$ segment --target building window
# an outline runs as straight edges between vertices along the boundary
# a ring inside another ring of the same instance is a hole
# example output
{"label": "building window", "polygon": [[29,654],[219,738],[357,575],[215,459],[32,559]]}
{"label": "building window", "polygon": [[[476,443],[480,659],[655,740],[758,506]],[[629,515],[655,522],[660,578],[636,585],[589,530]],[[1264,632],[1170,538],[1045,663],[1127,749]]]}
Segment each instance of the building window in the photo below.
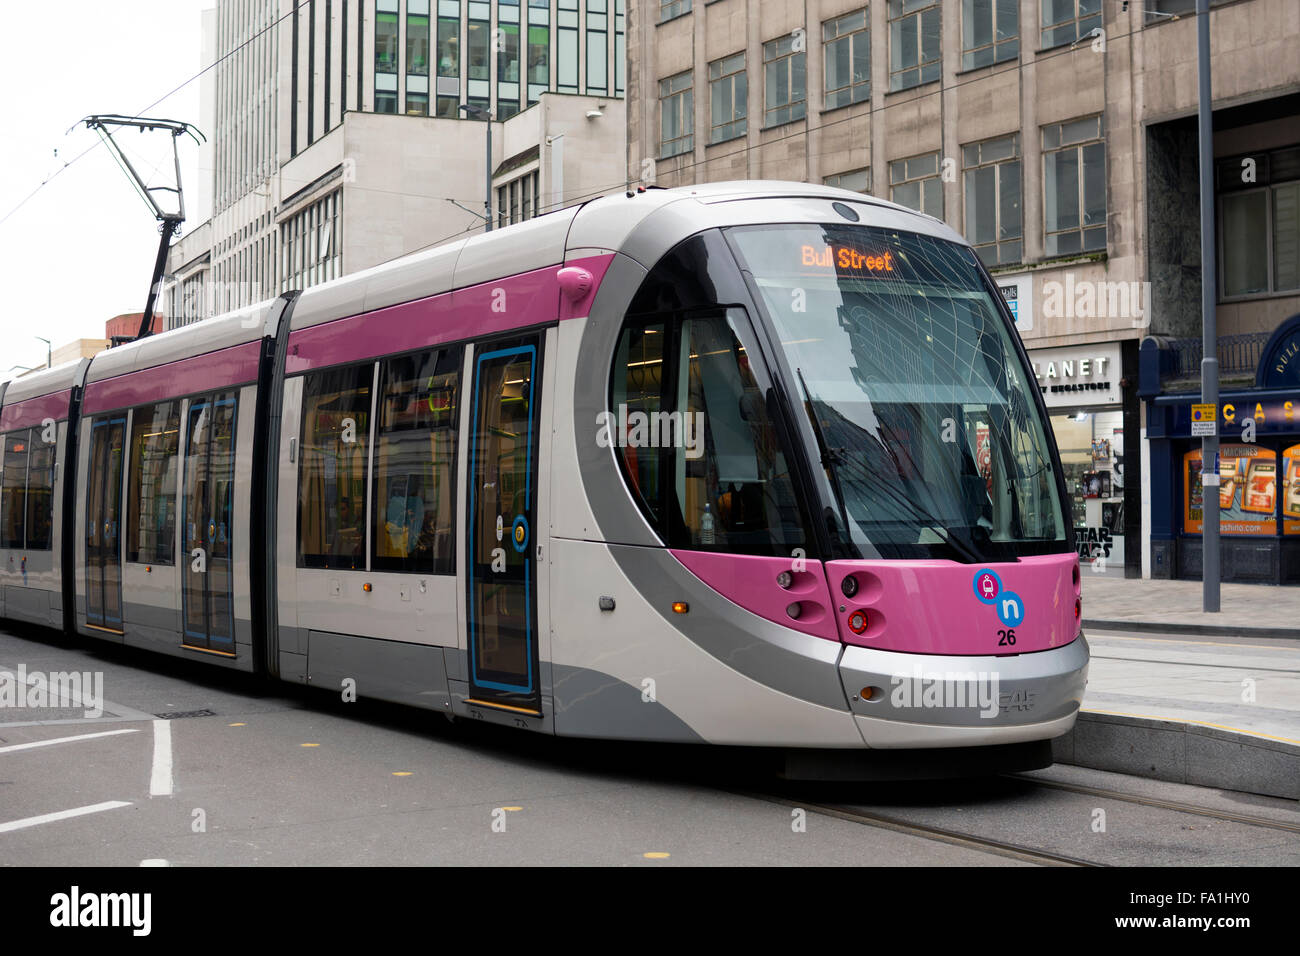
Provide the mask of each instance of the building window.
{"label": "building window", "polygon": [[1019,0],[962,0],[962,29],[963,69],[968,70],[1019,57],[1018,16]]}
{"label": "building window", "polygon": [[365,529],[367,486],[366,475],[374,365],[367,363],[347,368],[328,370],[304,376],[298,523],[299,567],[362,569],[366,567]]}
{"label": "building window", "polygon": [[625,0],[615,0],[615,47],[614,54],[615,76],[615,95],[620,96],[624,95],[625,79],[626,51],[625,18]]}
{"label": "building window", "polygon": [[690,12],[692,8],[692,0],[660,0],[660,13],[659,22],[662,23],[676,18]]}
{"label": "building window", "polygon": [[693,99],[691,70],[660,81],[660,103],[661,139],[660,158],[666,158],[693,151]]}
{"label": "building window", "polygon": [[448,118],[455,119],[459,117],[459,104],[457,98],[453,96],[439,96],[436,100],[436,115],[441,118]]}
{"label": "building window", "polygon": [[988,267],[1021,261],[1023,249],[1022,239],[1021,166],[1018,133],[1010,136],[965,146],[963,152],[966,236]]}
{"label": "building window", "polygon": [[559,0],[556,18],[557,33],[556,37],[557,49],[556,83],[558,92],[577,93],[579,86],[579,25],[578,0]]}
{"label": "building window", "polygon": [[427,116],[429,109],[429,97],[428,93],[407,92],[406,97],[406,114],[413,116]]}
{"label": "building window", "polygon": [[170,566],[174,563],[180,410],[178,400],[134,409],[132,421],[128,501],[127,562]]}
{"label": "building window", "polygon": [[459,374],[462,356],[459,346],[385,360],[381,365],[375,441],[371,567],[376,570],[415,573],[454,574],[455,461]]}
{"label": "building window", "polygon": [[376,17],[375,56],[375,73],[394,74],[398,72],[398,56],[399,26],[396,0],[379,0]]}
{"label": "building window", "polygon": [[1101,0],[1041,0],[1041,48],[1046,49],[1066,44],[1071,44],[1102,26]]}
{"label": "building window", "polygon": [[[527,76],[528,86],[528,99],[530,104],[538,101],[542,92],[550,88],[550,71],[549,48],[550,30],[548,25],[535,25],[531,23],[528,26]],[[542,11],[530,11],[530,17],[536,12]]]}
{"label": "building window", "polygon": [[501,45],[497,57],[497,103],[496,118],[502,121],[519,112],[520,72],[520,29],[517,5],[510,11],[504,3],[499,8],[499,16],[513,15],[515,22],[498,22],[498,37]]}
{"label": "building window", "polygon": [[460,67],[459,18],[439,15],[437,45],[438,65],[437,76],[459,79]]}
{"label": "building window", "polygon": [[587,93],[605,94],[608,89],[608,54],[606,46],[608,33],[608,0],[587,0],[587,37],[586,52],[587,74]]}
{"label": "building window", "polygon": [[304,289],[342,275],[341,248],[341,219],[342,191],[336,190],[281,223],[281,246],[284,251],[284,279],[282,287],[286,290]]}
{"label": "building window", "polygon": [[861,169],[827,176],[822,180],[825,185],[853,191],[869,195],[871,188],[870,168],[866,167]]}
{"label": "building window", "polygon": [[428,62],[430,33],[428,0],[408,0],[408,11],[406,27],[406,72],[411,75],[427,76],[429,72]]}
{"label": "building window", "polygon": [[822,23],[825,66],[825,109],[831,109],[867,100],[870,96],[870,39],[868,9],[858,11]]}
{"label": "building window", "polygon": [[942,184],[939,172],[939,152],[889,162],[890,200],[939,219],[943,219],[943,205]]}
{"label": "building window", "polygon": [[1045,253],[1048,257],[1101,250],[1106,248],[1105,146],[1101,139],[1100,116],[1042,127],[1044,158]]}
{"label": "building window", "polygon": [[941,10],[937,0],[889,0],[888,9],[891,53],[890,90],[897,91],[938,80],[941,74]]}
{"label": "building window", "polygon": [[[1177,15],[1194,14],[1196,7],[1196,0],[1144,0],[1143,6],[1145,22],[1149,24],[1167,20]],[[1211,0],[1212,3],[1219,3],[1223,0]]]}
{"label": "building window", "polygon": [[1300,146],[1222,160],[1216,163],[1217,186],[1219,194],[1220,297],[1229,297],[1300,290]]}
{"label": "building window", "polygon": [[710,118],[710,143],[718,143],[745,135],[747,128],[746,112],[747,108],[747,75],[745,71],[745,52],[725,58],[709,64],[711,109]]}
{"label": "building window", "polygon": [[765,104],[764,129],[803,119],[806,112],[806,76],[805,53],[793,51],[794,39],[788,35],[763,44],[765,80]]}
{"label": "building window", "polygon": [[471,81],[477,80],[486,82],[490,80],[490,22],[486,20],[476,20],[471,18],[468,22],[467,52],[468,60],[467,78]]}

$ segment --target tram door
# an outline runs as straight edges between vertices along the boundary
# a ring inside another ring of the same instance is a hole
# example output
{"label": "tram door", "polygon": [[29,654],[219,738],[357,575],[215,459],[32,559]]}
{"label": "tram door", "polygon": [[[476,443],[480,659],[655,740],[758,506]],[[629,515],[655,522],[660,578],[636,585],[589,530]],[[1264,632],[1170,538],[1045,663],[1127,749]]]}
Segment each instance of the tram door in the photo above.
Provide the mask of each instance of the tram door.
{"label": "tram door", "polygon": [[87,625],[120,632],[122,625],[120,526],[126,419],[111,416],[93,421],[91,430],[90,459],[87,483],[87,530],[86,545],[87,567]]}
{"label": "tram door", "polygon": [[230,392],[198,397],[191,402],[187,416],[185,473],[182,515],[185,543],[183,600],[185,646],[227,653],[234,653],[232,549],[232,524],[234,500],[236,393]]}
{"label": "tram door", "polygon": [[539,337],[483,346],[475,355],[468,469],[469,482],[467,531],[469,677],[471,698],[531,713],[540,713],[540,689],[538,676],[537,609],[534,526],[538,457],[541,374]]}

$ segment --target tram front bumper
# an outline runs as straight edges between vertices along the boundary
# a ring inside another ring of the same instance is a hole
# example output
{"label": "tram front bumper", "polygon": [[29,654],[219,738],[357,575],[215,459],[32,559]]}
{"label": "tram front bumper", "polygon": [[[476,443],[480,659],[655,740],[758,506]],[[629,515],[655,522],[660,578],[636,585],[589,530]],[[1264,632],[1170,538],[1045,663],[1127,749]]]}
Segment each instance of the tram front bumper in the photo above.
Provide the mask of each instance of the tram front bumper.
{"label": "tram front bumper", "polygon": [[856,723],[866,745],[872,748],[928,748],[993,745],[1054,738],[1070,731],[1078,714],[1087,680],[1089,650],[1083,634],[1060,648],[1009,656],[957,656],[911,654],[853,646],[846,647],[838,668]]}

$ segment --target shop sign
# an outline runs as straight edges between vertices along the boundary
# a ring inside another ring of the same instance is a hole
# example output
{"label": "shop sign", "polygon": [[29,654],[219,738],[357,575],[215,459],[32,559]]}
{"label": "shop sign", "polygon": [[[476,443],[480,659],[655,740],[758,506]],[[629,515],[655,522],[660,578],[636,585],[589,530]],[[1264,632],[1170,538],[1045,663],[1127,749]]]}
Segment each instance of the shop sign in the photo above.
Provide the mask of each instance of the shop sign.
{"label": "shop sign", "polygon": [[1029,274],[1020,276],[1004,277],[999,276],[995,280],[1014,320],[1017,330],[1022,333],[1033,329],[1033,278]]}
{"label": "shop sign", "polygon": [[1094,345],[1030,350],[1029,356],[1046,405],[1050,408],[1075,407],[1094,405],[1117,405],[1123,400],[1120,386],[1121,370],[1120,343],[1102,343]]}

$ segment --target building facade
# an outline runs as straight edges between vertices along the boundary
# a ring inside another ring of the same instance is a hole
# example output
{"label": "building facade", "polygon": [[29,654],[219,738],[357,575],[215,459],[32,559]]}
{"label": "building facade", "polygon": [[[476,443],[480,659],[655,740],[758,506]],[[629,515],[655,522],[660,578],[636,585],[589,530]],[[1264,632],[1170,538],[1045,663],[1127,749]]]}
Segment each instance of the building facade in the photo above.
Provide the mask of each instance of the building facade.
{"label": "building facade", "polygon": [[[1174,523],[1175,506],[1155,515],[1143,487],[1164,474],[1142,469],[1144,410],[1139,399],[1138,346],[1147,336],[1188,338],[1200,329],[1200,267],[1196,121],[1196,21],[1193,0],[634,0],[628,4],[628,178],[668,186],[732,179],[771,179],[828,183],[885,198],[942,218],[971,241],[1007,297],[1044,392],[1070,488],[1081,556],[1097,573],[1199,575],[1191,526]],[[1294,151],[1300,144],[1300,6],[1292,0],[1223,0],[1210,8],[1220,260],[1218,323],[1222,336],[1267,336],[1300,307],[1300,173]]]}
{"label": "building facade", "polygon": [[538,215],[600,188],[605,192],[624,183],[624,0],[218,0],[205,53],[215,66],[206,76],[213,104],[212,217],[173,245],[166,274],[170,325],[182,325],[292,289],[306,287],[483,228],[485,163],[483,110],[492,116],[492,218],[501,223]]}

